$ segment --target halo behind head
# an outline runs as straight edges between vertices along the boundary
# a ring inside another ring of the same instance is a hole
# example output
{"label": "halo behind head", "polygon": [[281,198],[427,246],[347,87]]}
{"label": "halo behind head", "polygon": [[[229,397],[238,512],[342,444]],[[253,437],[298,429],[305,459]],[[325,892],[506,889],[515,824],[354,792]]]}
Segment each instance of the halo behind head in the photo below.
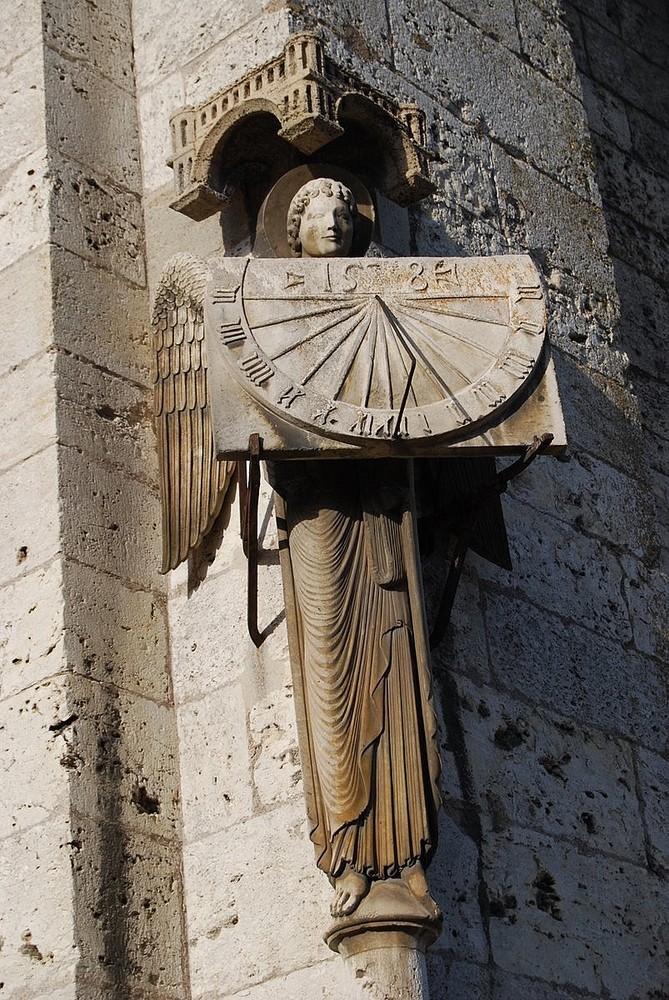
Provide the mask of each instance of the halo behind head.
{"label": "halo behind head", "polygon": [[289,209],[297,192],[310,181],[328,177],[352,192],[357,207],[356,222],[350,256],[364,256],[371,241],[374,223],[374,209],[369,191],[354,175],[337,166],[324,164],[310,164],[295,168],[283,175],[270,191],[263,203],[258,215],[254,252],[257,256],[294,257],[299,255],[289,245],[287,230],[287,220]]}

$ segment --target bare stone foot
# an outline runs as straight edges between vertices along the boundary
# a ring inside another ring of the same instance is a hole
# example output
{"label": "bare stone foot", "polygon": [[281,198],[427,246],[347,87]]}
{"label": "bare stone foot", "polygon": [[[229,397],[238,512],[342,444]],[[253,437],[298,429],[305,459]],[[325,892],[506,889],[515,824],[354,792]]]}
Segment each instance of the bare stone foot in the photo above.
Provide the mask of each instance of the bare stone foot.
{"label": "bare stone foot", "polygon": [[442,917],[442,913],[439,907],[432,898],[430,894],[423,866],[419,862],[413,865],[405,867],[401,872],[401,877],[413,895],[428,912],[434,920],[440,920]]}
{"label": "bare stone foot", "polygon": [[330,908],[332,917],[343,917],[352,913],[367,894],[370,887],[370,881],[366,876],[354,871],[347,869],[344,874],[335,880],[335,896]]}

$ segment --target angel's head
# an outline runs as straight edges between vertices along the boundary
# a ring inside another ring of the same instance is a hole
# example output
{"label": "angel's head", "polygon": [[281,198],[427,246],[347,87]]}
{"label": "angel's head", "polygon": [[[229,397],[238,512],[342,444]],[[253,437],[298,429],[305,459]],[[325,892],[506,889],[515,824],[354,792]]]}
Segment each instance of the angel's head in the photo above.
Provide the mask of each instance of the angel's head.
{"label": "angel's head", "polygon": [[338,181],[328,178],[318,178],[303,185],[292,198],[287,217],[287,232],[288,244],[296,255],[311,258],[344,257],[350,252],[357,214],[355,197],[349,188]]}

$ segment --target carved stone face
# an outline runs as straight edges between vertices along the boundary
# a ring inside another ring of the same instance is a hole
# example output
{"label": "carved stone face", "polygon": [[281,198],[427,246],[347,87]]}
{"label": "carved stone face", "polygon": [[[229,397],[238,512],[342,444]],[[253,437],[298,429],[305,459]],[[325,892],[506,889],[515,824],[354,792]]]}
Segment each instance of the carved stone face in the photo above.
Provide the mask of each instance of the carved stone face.
{"label": "carved stone face", "polygon": [[330,195],[320,191],[315,197],[311,197],[302,214],[299,232],[302,257],[311,258],[343,257],[349,253],[354,233],[354,226],[351,213],[345,200],[336,192]]}

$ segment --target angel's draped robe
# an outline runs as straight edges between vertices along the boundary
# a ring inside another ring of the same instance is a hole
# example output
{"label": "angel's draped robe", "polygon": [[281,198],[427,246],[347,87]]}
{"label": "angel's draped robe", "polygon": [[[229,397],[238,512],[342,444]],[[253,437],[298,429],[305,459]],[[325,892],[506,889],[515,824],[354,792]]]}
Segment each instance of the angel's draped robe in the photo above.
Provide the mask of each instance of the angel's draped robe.
{"label": "angel's draped robe", "polygon": [[439,764],[429,662],[409,485],[410,463],[403,461],[319,461],[277,462],[272,471],[283,538],[282,562],[307,806],[318,865],[334,879],[348,867],[375,879],[391,877],[415,862],[428,863],[436,845]]}

